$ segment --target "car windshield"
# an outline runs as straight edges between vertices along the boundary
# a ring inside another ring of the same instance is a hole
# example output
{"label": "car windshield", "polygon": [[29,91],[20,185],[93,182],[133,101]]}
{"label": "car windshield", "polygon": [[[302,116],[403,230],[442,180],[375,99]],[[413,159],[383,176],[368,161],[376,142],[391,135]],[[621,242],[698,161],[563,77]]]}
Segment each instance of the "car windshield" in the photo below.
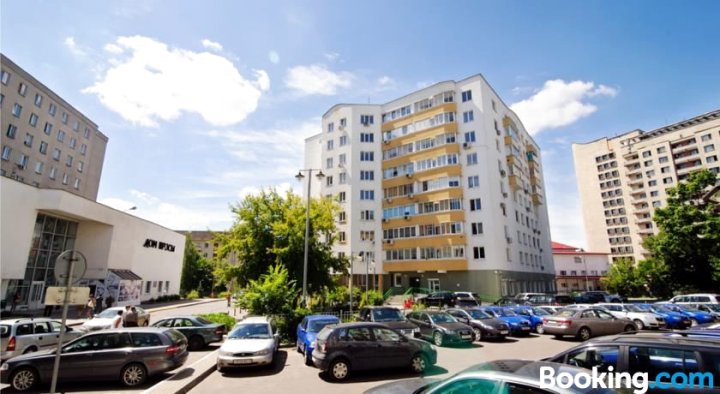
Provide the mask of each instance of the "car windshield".
{"label": "car windshield", "polygon": [[256,324],[250,323],[238,325],[228,336],[229,339],[266,339],[271,337],[271,335],[267,324],[259,323]]}
{"label": "car windshield", "polygon": [[556,313],[555,316],[564,317],[571,317],[575,315],[576,311],[577,310],[571,309],[563,309]]}
{"label": "car windshield", "polygon": [[326,326],[330,324],[336,324],[338,323],[337,319],[327,319],[325,320],[312,320],[308,323],[308,327],[307,331],[313,333],[319,332],[321,330]]}
{"label": "car windshield", "polygon": [[700,310],[693,306],[687,305],[679,305],[677,306],[680,310],[684,311],[691,312],[701,312]]}
{"label": "car windshield", "polygon": [[496,313],[500,316],[506,317],[510,317],[517,316],[517,314],[513,311],[506,309],[495,309]]}
{"label": "car windshield", "polygon": [[672,312],[674,311],[670,309],[665,306],[659,305],[657,305],[650,307],[650,311],[651,310],[655,312],[659,312],[666,313]]}
{"label": "car windshield", "polygon": [[121,309],[107,309],[98,314],[97,317],[102,318],[113,318],[118,315],[118,311]]}
{"label": "car windshield", "polygon": [[473,319],[482,320],[486,319],[490,319],[493,317],[481,310],[468,310],[467,312],[470,314]]}
{"label": "car windshield", "polygon": [[531,309],[534,315],[539,316],[545,316],[550,314],[545,310],[541,308],[536,307]]}
{"label": "car windshield", "polygon": [[637,306],[635,305],[629,304],[624,306],[627,311],[632,312],[644,312],[647,310],[644,310]]}
{"label": "car windshield", "polygon": [[373,319],[375,322],[392,321],[404,321],[405,319],[400,310],[392,308],[384,308],[372,310]]}
{"label": "car windshield", "polygon": [[431,318],[433,322],[438,323],[449,323],[458,321],[455,318],[448,314],[444,313],[437,313],[439,314],[434,314],[430,315]]}

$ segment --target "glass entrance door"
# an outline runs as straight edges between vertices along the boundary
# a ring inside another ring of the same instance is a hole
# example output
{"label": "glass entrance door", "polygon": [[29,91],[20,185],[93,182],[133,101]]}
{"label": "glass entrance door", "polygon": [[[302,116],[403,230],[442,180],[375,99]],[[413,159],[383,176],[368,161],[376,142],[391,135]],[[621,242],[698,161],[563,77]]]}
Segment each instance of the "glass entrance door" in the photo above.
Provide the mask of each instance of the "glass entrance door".
{"label": "glass entrance door", "polygon": [[35,309],[39,309],[44,306],[44,301],[43,297],[44,293],[45,283],[44,281],[33,281],[30,287],[30,290],[28,298],[28,309],[32,310]]}

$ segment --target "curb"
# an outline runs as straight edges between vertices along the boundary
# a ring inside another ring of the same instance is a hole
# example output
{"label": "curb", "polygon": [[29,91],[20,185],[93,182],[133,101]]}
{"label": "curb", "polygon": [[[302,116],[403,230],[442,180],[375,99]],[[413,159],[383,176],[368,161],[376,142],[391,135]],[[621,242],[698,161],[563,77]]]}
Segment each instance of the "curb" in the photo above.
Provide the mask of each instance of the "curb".
{"label": "curb", "polygon": [[170,377],[162,381],[151,388],[143,392],[143,394],[185,394],[216,370],[216,360],[219,350],[215,350],[189,366],[182,368]]}

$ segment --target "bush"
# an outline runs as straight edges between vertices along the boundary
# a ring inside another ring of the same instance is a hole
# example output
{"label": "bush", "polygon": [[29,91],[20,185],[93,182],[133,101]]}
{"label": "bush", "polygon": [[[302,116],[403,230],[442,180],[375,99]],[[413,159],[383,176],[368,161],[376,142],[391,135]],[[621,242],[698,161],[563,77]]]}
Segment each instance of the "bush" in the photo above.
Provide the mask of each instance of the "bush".
{"label": "bush", "polygon": [[200,296],[197,290],[192,290],[186,295],[186,299],[190,300],[194,300],[200,297]]}
{"label": "bush", "polygon": [[234,317],[230,316],[226,313],[211,313],[207,314],[203,314],[197,315],[204,318],[214,323],[224,324],[227,330],[230,331],[235,325],[237,321]]}
{"label": "bush", "polygon": [[360,302],[360,307],[371,305],[374,306],[378,306],[383,305],[384,301],[384,297],[381,291],[374,290],[363,293]]}

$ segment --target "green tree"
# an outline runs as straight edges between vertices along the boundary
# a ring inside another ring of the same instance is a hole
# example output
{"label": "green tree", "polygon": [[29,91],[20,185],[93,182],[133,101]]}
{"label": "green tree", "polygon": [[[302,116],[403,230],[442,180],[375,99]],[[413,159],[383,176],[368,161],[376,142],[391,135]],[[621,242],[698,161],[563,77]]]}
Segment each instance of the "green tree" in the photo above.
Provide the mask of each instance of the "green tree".
{"label": "green tree", "polygon": [[608,291],[617,293],[625,297],[634,297],[642,295],[644,292],[640,289],[643,287],[642,283],[639,279],[638,273],[632,260],[628,259],[621,259],[611,264],[611,265],[606,276],[602,280],[603,285],[608,289]]}
{"label": "green tree", "polygon": [[192,242],[189,233],[186,237],[183,264],[181,275],[180,291],[183,296],[192,290],[200,290],[201,285],[203,290],[209,290],[213,282],[213,276],[211,264],[199,254],[199,252]]}
{"label": "green tree", "polygon": [[[277,263],[281,263],[287,268],[290,279],[302,285],[304,257],[304,246],[306,206],[300,197],[290,192],[283,197],[274,190],[263,191],[257,195],[250,195],[230,208],[235,216],[235,222],[229,232],[217,234],[216,240],[219,244],[218,257],[222,259],[232,252],[236,253],[240,262],[237,270],[232,273],[241,286],[247,284],[250,280],[258,278]],[[337,237],[334,219],[339,211],[338,205],[329,198],[311,199],[310,216],[310,230],[308,244],[308,293],[320,292],[325,287],[333,287],[334,283],[330,274],[331,270],[344,271],[346,264],[341,258],[332,255],[331,248]]]}
{"label": "green tree", "polygon": [[646,239],[643,246],[651,253],[653,260],[666,266],[668,278],[672,278],[672,289],[678,291],[714,291],[720,288],[720,216],[717,212],[717,206],[711,203],[705,203],[701,198],[708,188],[716,184],[717,180],[716,175],[707,169],[690,174],[687,180],[668,190],[667,206],[656,209],[653,218],[659,229],[659,233]]}
{"label": "green tree", "polygon": [[251,279],[238,301],[238,305],[243,309],[247,309],[250,314],[265,315],[287,315],[292,314],[294,307],[294,303],[298,295],[298,291],[296,288],[296,281],[290,279],[288,269],[281,264],[277,264],[268,268],[267,272],[263,274],[256,280]]}

